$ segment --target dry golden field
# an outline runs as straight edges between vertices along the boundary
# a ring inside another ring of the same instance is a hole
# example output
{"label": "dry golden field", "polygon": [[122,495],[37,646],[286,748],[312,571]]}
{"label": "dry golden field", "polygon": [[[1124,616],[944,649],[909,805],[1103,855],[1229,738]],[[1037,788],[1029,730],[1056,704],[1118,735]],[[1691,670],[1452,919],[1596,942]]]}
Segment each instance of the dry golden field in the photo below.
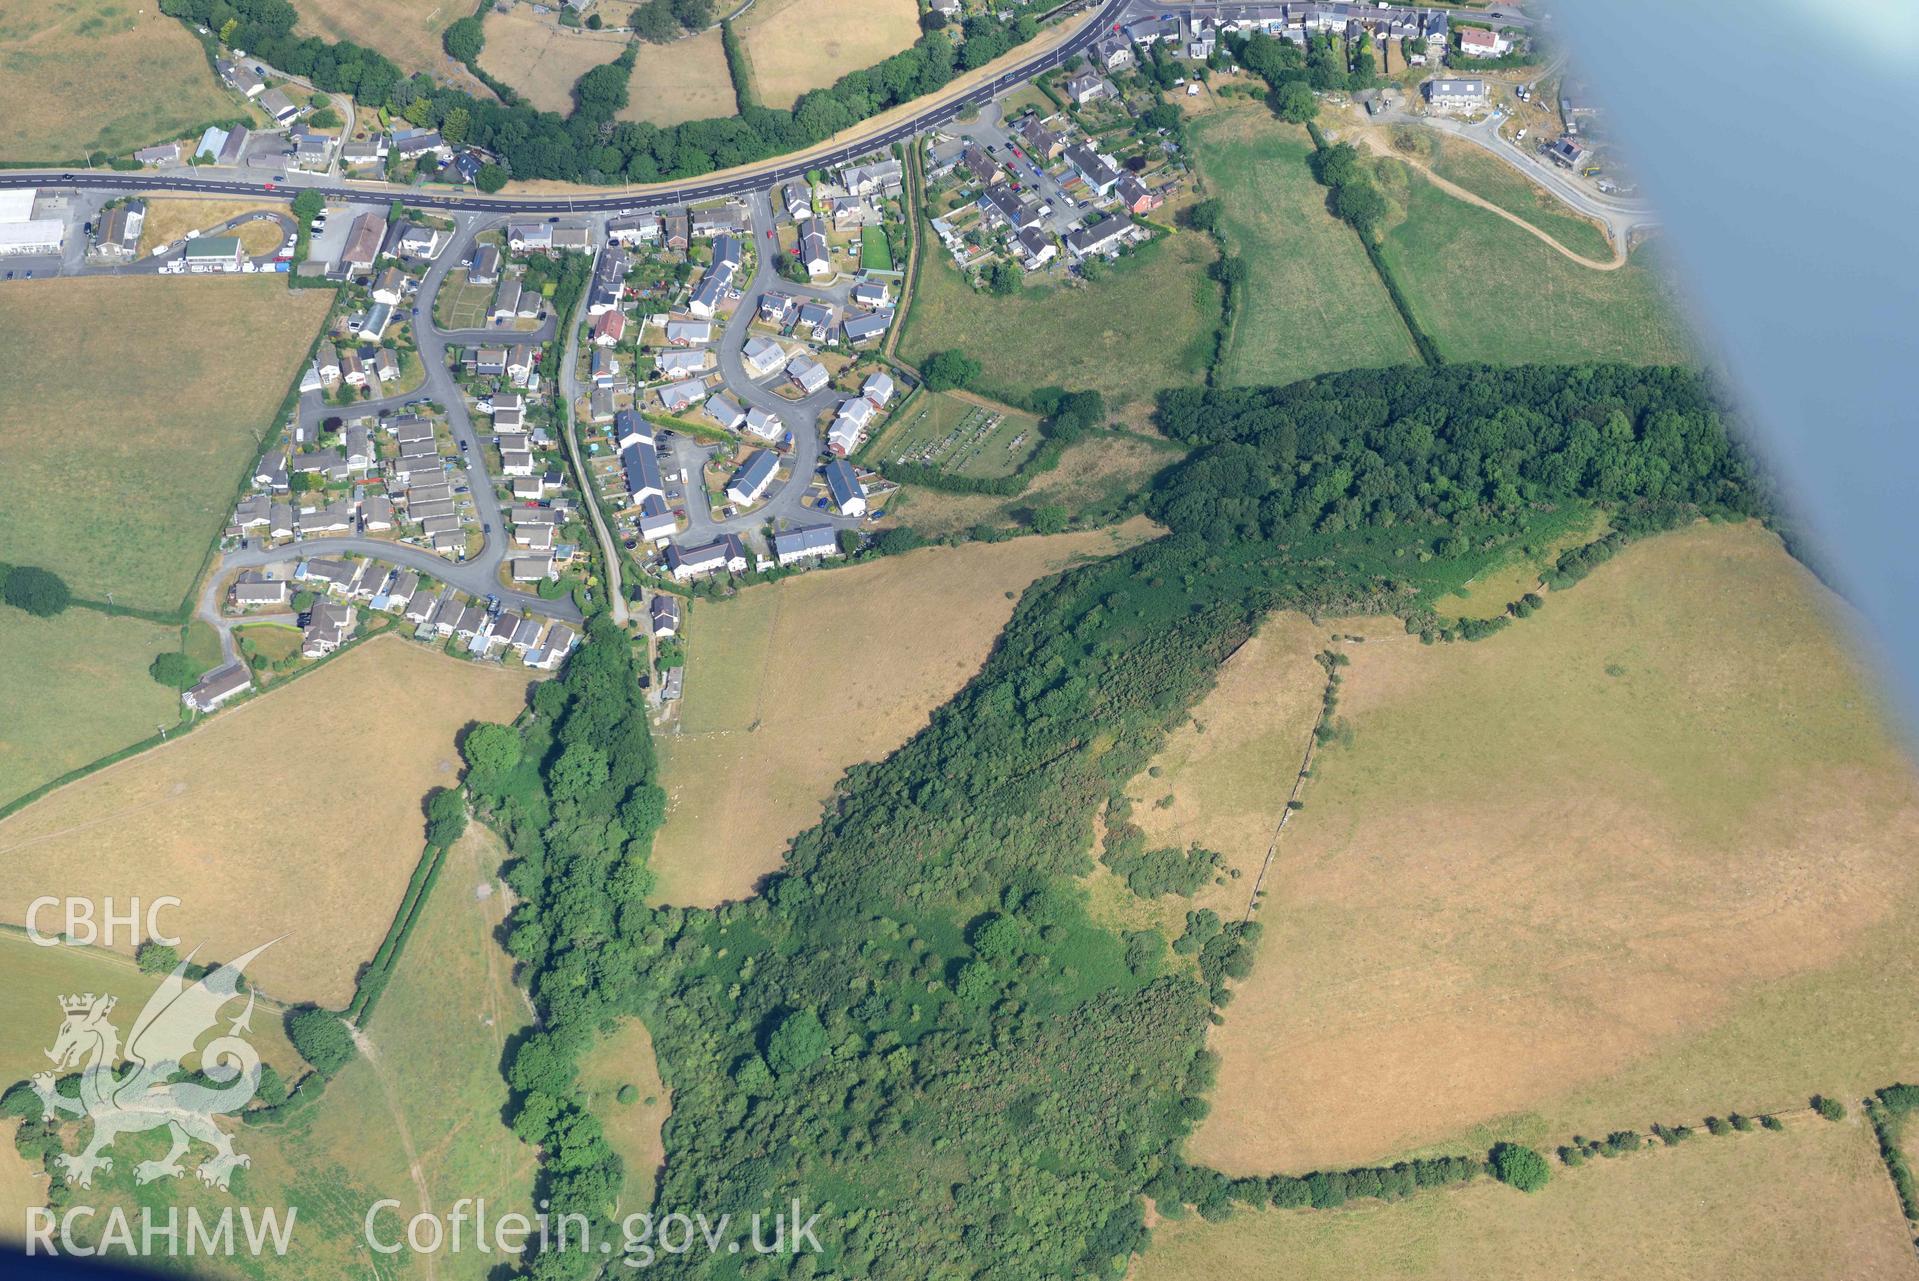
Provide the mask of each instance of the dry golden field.
{"label": "dry golden field", "polygon": [[[190,230],[208,232],[229,219],[257,211],[287,212],[287,205],[256,200],[211,200],[186,197],[156,197],[148,200],[138,252],[143,256],[163,250]],[[247,252],[255,256],[271,252],[282,240],[279,224],[271,222],[254,222],[243,225],[237,232]]]}
{"label": "dry golden field", "polygon": [[850,71],[867,68],[911,46],[919,38],[919,10],[913,0],[760,0],[734,25],[752,66],[752,82],[763,106],[787,109],[806,91],[829,86]]}
{"label": "dry golden field", "polygon": [[[296,36],[317,35],[333,40],[346,40],[382,53],[408,73],[427,72],[467,90],[486,95],[484,87],[443,50],[442,35],[453,22],[472,15],[475,7],[464,0],[337,0],[297,0]],[[493,36],[493,15],[489,15],[485,24],[489,44]]]}
{"label": "dry golden field", "polygon": [[[625,1175],[621,1203],[629,1213],[651,1205],[654,1185],[665,1156],[661,1133],[671,1105],[670,1092],[660,1081],[651,1039],[645,1025],[637,1019],[628,1019],[613,1034],[603,1035],[581,1059],[579,1080],[585,1105],[601,1122],[609,1143],[623,1161]],[[631,1103],[621,1103],[617,1097],[622,1086],[632,1085],[636,1096]]]}
{"label": "dry golden field", "polygon": [[572,112],[572,87],[584,72],[618,59],[627,41],[618,34],[565,29],[533,13],[529,5],[516,5],[505,14],[489,10],[484,19],[485,46],[478,60],[487,73],[511,86],[540,109],[565,114]]}
{"label": "dry golden field", "polygon": [[288,291],[280,277],[68,278],[0,284],[0,370],[7,371],[0,401],[0,545],[10,563],[43,565],[64,577],[79,596],[159,610],[177,609],[229,514],[241,481],[333,298],[327,290]]}
{"label": "dry golden field", "polygon": [[256,963],[259,987],[278,998],[343,1006],[351,994],[357,967],[372,955],[391,920],[422,848],[422,799],[429,789],[457,781],[456,734],[472,720],[509,720],[523,704],[526,675],[460,663],[395,638],[368,642],[281,689],[231,709],[188,736],[75,782],[0,822],[0,920],[19,925],[27,903],[40,894],[150,899],[171,894],[182,902],[166,920],[186,942],[213,957],[235,956],[267,938],[286,936]]}
{"label": "dry golden field", "polygon": [[1133,1281],[1547,1281],[1791,1281],[1843,1277],[1853,1281],[1911,1281],[1919,1272],[1911,1241],[1869,1132],[1860,1124],[1799,1119],[1783,1132],[1701,1137],[1671,1150],[1662,1147],[1569,1170],[1556,1167],[1546,1188],[1529,1196],[1485,1179],[1462,1189],[1425,1193],[1395,1205],[1366,1201],[1341,1210],[1243,1212],[1228,1221],[1210,1225],[1196,1217],[1161,1226],[1130,1274]]}
{"label": "dry golden field", "polygon": [[668,820],[656,840],[652,860],[663,902],[709,905],[748,895],[759,878],[780,866],[787,841],[817,819],[823,803],[847,767],[884,756],[906,740],[979,669],[1026,584],[1081,557],[1102,555],[1150,536],[1152,526],[1142,519],[1111,530],[924,550],[862,566],[812,573],[744,590],[730,601],[696,603],[691,616],[681,733],[661,736],[662,782],[671,797]]}
{"label": "dry golden field", "polygon": [[189,28],[154,5],[120,0],[47,0],[0,6],[0,161],[67,162],[99,149],[115,156],[170,139],[218,120],[246,114],[237,97],[222,90]]}
{"label": "dry golden field", "polygon": [[1543,1142],[1675,1117],[1790,1107],[1818,1089],[1853,1096],[1919,1069],[1919,951],[1910,946],[1919,905],[1919,780],[1885,727],[1876,697],[1842,641],[1843,608],[1761,528],[1702,525],[1635,545],[1533,617],[1483,642],[1428,648],[1403,635],[1351,646],[1339,715],[1352,738],[1322,750],[1267,883],[1257,963],[1211,1041],[1224,1060],[1212,1112],[1190,1143],[1192,1158],[1238,1173],[1304,1170],[1382,1159],[1462,1134]]}
{"label": "dry golden field", "polygon": [[629,82],[629,102],[617,118],[666,126],[690,120],[734,116],[739,109],[727,65],[720,31],[715,29],[665,44],[641,43]]}
{"label": "dry golden field", "polygon": [[1168,895],[1148,905],[1102,867],[1090,882],[1103,915],[1130,929],[1158,925],[1178,933],[1185,911],[1192,906],[1210,907],[1228,920],[1242,917],[1295,781],[1318,712],[1325,675],[1313,656],[1327,646],[1330,628],[1291,613],[1269,616],[1257,633],[1221,666],[1215,687],[1192,710],[1190,718],[1171,733],[1151,763],[1127,788],[1132,823],[1145,831],[1147,848],[1200,846],[1223,855],[1223,873],[1190,900]]}

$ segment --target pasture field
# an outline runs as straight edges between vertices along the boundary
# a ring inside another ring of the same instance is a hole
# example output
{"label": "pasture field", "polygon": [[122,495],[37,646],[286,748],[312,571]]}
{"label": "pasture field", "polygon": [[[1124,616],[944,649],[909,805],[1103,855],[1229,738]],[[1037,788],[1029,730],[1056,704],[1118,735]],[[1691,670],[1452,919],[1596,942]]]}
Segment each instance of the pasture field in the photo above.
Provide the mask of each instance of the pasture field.
{"label": "pasture field", "polygon": [[1563,1142],[1566,1136],[1737,1110],[1754,1113],[1799,1105],[1815,1090],[1853,1099],[1919,1064],[1919,957],[1909,945],[1919,910],[1919,779],[1882,719],[1879,701],[1842,641],[1842,607],[1759,526],[1700,525],[1635,544],[1531,617],[1481,642],[1426,647],[1402,633],[1348,646],[1335,740],[1322,749],[1269,876],[1257,962],[1210,1041],[1224,1059],[1211,1113],[1188,1144],[1194,1158],[1235,1174],[1316,1169],[1379,1160],[1460,1136]]}
{"label": "pasture field", "polygon": [[1238,919],[1245,913],[1262,863],[1290,795],[1319,709],[1325,674],[1313,657],[1328,644],[1328,628],[1291,613],[1269,616],[1258,633],[1221,665],[1215,686],[1193,709],[1189,718],[1172,731],[1152,761],[1127,787],[1131,822],[1145,832],[1147,848],[1202,846],[1223,855],[1223,872],[1190,900],[1170,895],[1147,905],[1104,869],[1096,873],[1093,884],[1106,913],[1128,929],[1161,924],[1177,935],[1188,907],[1210,907],[1226,919]]}
{"label": "pasture field", "polygon": [[158,726],[176,724],[183,710],[176,692],[153,681],[146,670],[157,654],[180,648],[179,629],[75,607],[50,620],[0,605],[0,708],[0,801],[0,806],[75,768],[154,734]]}
{"label": "pasture field", "polygon": [[1538,592],[1541,575],[1563,552],[1605,536],[1611,526],[1604,514],[1590,510],[1582,504],[1566,504],[1559,512],[1537,516],[1527,541],[1512,550],[1505,560],[1496,561],[1463,586],[1433,599],[1434,612],[1448,618],[1493,618],[1505,613],[1510,604],[1530,592]]}
{"label": "pasture field", "polygon": [[50,0],[46,3],[0,7],[0,161],[66,162],[98,150],[117,155],[179,136],[218,120],[247,116],[238,99],[221,89],[197,41],[180,21],[132,0]]}
{"label": "pasture field", "polygon": [[911,0],[759,0],[734,25],[749,60],[753,87],[763,105],[777,109],[789,109],[805,91],[830,86],[849,71],[869,67],[911,46],[920,35],[918,6]]}
{"label": "pasture field", "polygon": [[1799,1119],[1782,1132],[1707,1137],[1570,1169],[1554,1168],[1547,1187],[1528,1196],[1488,1180],[1390,1205],[1368,1200],[1337,1211],[1242,1211],[1226,1222],[1208,1224],[1196,1216],[1160,1227],[1130,1274],[1134,1281],[1323,1281],[1356,1277],[1395,1281],[1531,1281],[1548,1278],[1654,1281],[1794,1281],[1815,1276],[1907,1281],[1919,1272],[1909,1237],[1869,1133],[1863,1126]]}
{"label": "pasture field", "polygon": [[[286,212],[286,206],[254,200],[214,200],[170,196],[149,198],[138,250],[141,257],[163,250],[190,230],[205,232],[234,217],[258,211]],[[248,223],[237,232],[249,254],[267,253],[282,241],[277,222]]]}
{"label": "pasture field", "polygon": [[1178,459],[1181,451],[1139,436],[1104,432],[1084,437],[1064,450],[1058,468],[1038,474],[1020,495],[1011,498],[951,493],[907,485],[888,504],[888,515],[930,536],[966,531],[981,523],[1003,526],[1022,521],[1031,511],[1053,504],[1063,505],[1074,516],[1100,521],[1107,513],[1122,510],[1156,473]]}
{"label": "pasture field", "polygon": [[[363,1038],[370,1048],[340,1071],[314,1106],[290,1113],[282,1122],[239,1129],[235,1143],[254,1163],[236,1175],[233,1195],[203,1190],[191,1178],[135,1190],[121,1160],[101,1191],[104,1199],[216,1209],[220,1201],[300,1207],[293,1249],[237,1273],[287,1281],[314,1281],[343,1276],[422,1275],[445,1281],[482,1281],[498,1268],[502,1256],[466,1249],[440,1253],[429,1266],[406,1255],[375,1255],[364,1242],[365,1218],[375,1200],[391,1197],[402,1203],[374,1223],[383,1240],[398,1238],[406,1218],[428,1205],[444,1213],[461,1197],[485,1197],[494,1214],[532,1210],[536,1152],[516,1140],[500,1118],[509,1096],[498,1065],[506,1043],[531,1021],[496,935],[508,907],[496,877],[505,852],[494,833],[475,823],[452,850]],[[299,1064],[282,1038],[278,1012],[254,1019],[252,1041],[271,1062]],[[95,953],[95,966],[108,965],[150,986],[123,957]],[[58,991],[104,990],[101,982],[65,979]],[[54,1005],[46,982],[37,982],[35,1004]],[[0,956],[10,947],[47,952],[0,936]],[[115,1150],[136,1151],[136,1140],[122,1137]],[[48,1022],[38,1010],[24,1027]]]}
{"label": "pasture field", "polygon": [[1405,182],[1405,217],[1386,234],[1380,251],[1416,318],[1448,360],[1513,364],[1606,361],[1677,363],[1692,359],[1693,349],[1684,327],[1675,288],[1664,275],[1655,250],[1641,246],[1620,269],[1605,271],[1579,265],[1497,215],[1443,193],[1415,171],[1396,165]]}
{"label": "pasture field", "polygon": [[[111,1019],[125,1036],[142,1004],[159,985],[159,977],[141,973],[129,957],[95,948],[78,946],[43,946],[33,943],[21,928],[0,929],[0,963],[9,981],[0,987],[0,1016],[9,1032],[0,1042],[0,1092],[50,1065],[43,1051],[52,1046],[61,1022],[60,996],[89,992],[113,995],[119,1002]],[[250,1041],[264,1060],[292,1078],[305,1067],[284,1036],[278,1009],[260,1008],[252,1019]],[[52,934],[61,928],[58,909],[52,909],[37,922],[43,933]],[[239,1014],[239,1004],[226,1008],[228,1016]],[[7,1221],[0,1229],[17,1229],[17,1221]]]}
{"label": "pasture field", "polygon": [[64,577],[77,595],[155,610],[177,609],[227,518],[238,487],[332,300],[328,291],[289,291],[278,277],[92,278],[13,282],[0,287],[0,367],[10,372],[0,408],[0,543],[12,563],[43,565]]}
{"label": "pasture field", "polygon": [[1317,184],[1306,161],[1313,148],[1304,130],[1274,121],[1263,107],[1217,113],[1202,120],[1194,130],[1197,160],[1209,194],[1224,202],[1222,226],[1229,251],[1246,260],[1249,276],[1223,366],[1224,382],[1241,385],[1281,385],[1323,372],[1404,364],[1418,360],[1413,342],[1355,234],[1326,210],[1326,190]]}
{"label": "pasture field", "polygon": [[[330,40],[345,40],[380,52],[409,74],[424,72],[449,81],[463,89],[485,91],[464,67],[445,52],[441,38],[453,21],[473,15],[474,6],[461,0],[386,0],[375,6],[356,0],[298,0],[294,5],[299,17],[294,30],[297,36],[317,35]],[[492,33],[489,21],[487,34],[490,44]]]}
{"label": "pasture field", "polygon": [[875,463],[906,461],[940,466],[943,470],[967,476],[992,477],[1011,475],[1037,448],[1041,441],[1037,417],[975,397],[952,393],[930,393],[919,396],[892,422],[867,455]]}
{"label": "pasture field", "polygon": [[629,83],[629,105],[618,114],[620,120],[641,121],[666,126],[692,120],[737,115],[738,105],[728,69],[720,31],[716,28],[666,44],[641,43]]}
{"label": "pasture field", "polygon": [[900,347],[901,358],[917,364],[934,352],[956,348],[983,363],[985,390],[997,388],[1019,396],[1044,386],[1099,390],[1115,409],[1131,402],[1149,402],[1160,389],[1201,383],[1221,312],[1217,285],[1205,274],[1215,255],[1205,236],[1184,231],[1145,246],[1109,269],[1097,283],[1027,287],[1012,297],[996,298],[969,288],[945,252],[928,254],[919,272]]}
{"label": "pasture field", "polygon": [[178,896],[177,933],[216,956],[237,955],[269,936],[288,935],[256,964],[260,989],[283,1000],[314,1000],[341,1009],[352,992],[356,969],[378,947],[421,852],[424,794],[457,778],[456,733],[473,720],[509,720],[524,703],[526,676],[457,662],[398,639],[374,639],[274,692],[228,710],[192,734],[65,786],[0,823],[0,921],[19,925],[26,904],[43,892],[103,898]]}
{"label": "pasture field", "polygon": [[[534,14],[530,5],[516,5],[504,13],[489,9],[482,22],[486,42],[478,61],[484,71],[511,86],[539,109],[567,115],[573,109],[572,88],[587,70],[615,61],[625,47],[626,37],[615,33],[563,28]],[[455,12],[449,20],[466,15]]]}
{"label": "pasture field", "polygon": [[1613,255],[1613,246],[1601,226],[1582,216],[1508,166],[1475,145],[1423,130],[1435,144],[1433,155],[1418,157],[1440,176],[1536,226],[1574,252],[1597,261],[1608,261]]}
{"label": "pasture field", "polygon": [[[602,1123],[608,1142],[621,1157],[626,1174],[620,1203],[630,1212],[650,1205],[657,1174],[665,1158],[661,1132],[670,1108],[670,1090],[660,1081],[650,1035],[639,1018],[625,1020],[615,1032],[601,1036],[580,1061],[580,1083],[584,1103]],[[619,1102],[619,1091],[630,1084],[636,1097],[630,1102]]]}
{"label": "pasture field", "polygon": [[[358,1057],[331,1082],[319,1105],[280,1146],[290,1163],[343,1170],[346,1186],[362,1186],[403,1202],[380,1226],[401,1232],[405,1219],[428,1205],[442,1213],[460,1197],[484,1197],[501,1212],[530,1210],[538,1154],[515,1137],[501,1119],[510,1097],[499,1066],[507,1043],[531,1025],[531,1014],[513,980],[513,962],[497,940],[509,906],[497,873],[507,853],[495,833],[476,821],[452,849],[366,1032],[375,1053]],[[440,1257],[439,1277],[482,1281],[501,1260],[469,1250]],[[362,1239],[357,1223],[350,1241]]]}
{"label": "pasture field", "polygon": [[779,868],[787,842],[814,821],[846,768],[885,756],[925,725],[930,714],[977,672],[1027,584],[1082,557],[1104,555],[1149,536],[1152,526],[1139,520],[1111,530],[927,549],[861,566],[811,573],[743,590],[731,600],[697,602],[691,614],[681,731],[658,739],[670,809],[651,856],[661,902],[706,906],[747,896],[760,876]]}

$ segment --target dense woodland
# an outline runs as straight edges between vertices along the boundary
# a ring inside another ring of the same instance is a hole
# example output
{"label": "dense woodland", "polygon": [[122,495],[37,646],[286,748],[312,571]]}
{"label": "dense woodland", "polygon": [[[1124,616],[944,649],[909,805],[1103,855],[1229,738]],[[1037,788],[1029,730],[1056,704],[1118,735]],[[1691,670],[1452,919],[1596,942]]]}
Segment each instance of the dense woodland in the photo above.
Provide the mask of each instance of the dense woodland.
{"label": "dense woodland", "polygon": [[381,53],[354,44],[293,35],[297,14],[288,0],[162,0],[162,11],[215,32],[226,45],[331,92],[350,93],[365,107],[387,107],[416,126],[438,128],[451,143],[477,145],[500,155],[513,178],[613,184],[682,179],[803,149],[881,111],[930,93],[1035,36],[1037,0],[1001,7],[1000,16],[975,16],[965,20],[960,41],[935,14],[914,46],[869,68],[849,72],[830,87],[806,93],[790,111],[744,104],[739,115],[664,126],[614,120],[628,101],[632,52],[585,73],[574,86],[575,109],[566,117],[536,109],[481,72],[476,62],[484,41],[484,21],[464,18],[447,31],[447,48],[486,81],[501,100],[486,102],[420,74],[409,77]]}
{"label": "dense woodland", "polygon": [[[1142,1192],[1203,1202],[1238,1195],[1176,1159],[1216,1068],[1202,1037],[1229,978],[1246,970],[1250,931],[1193,911],[1178,939],[1116,932],[1089,918],[1076,879],[1093,867],[1094,821],[1211,683],[1215,669],[1273,607],[1416,609],[1424,578],[1454,556],[1523,531],[1527,513],[1562,502],[1661,503],[1722,514],[1763,511],[1763,502],[1701,379],[1674,369],[1451,368],[1349,373],[1283,388],[1165,394],[1161,426],[1196,448],[1149,500],[1168,537],[1032,586],[980,675],[890,759],[851,770],[821,823],[795,840],[786,866],[756,898],[714,911],[648,907],[647,847],[664,809],[628,639],[600,620],[559,681],[542,687],[526,728],[481,727],[466,740],[469,790],[509,840],[518,908],[509,945],[530,972],[543,1026],[509,1056],[518,1131],[543,1146],[545,1194],[557,1209],[608,1215],[622,1174],[594,1119],[574,1101],[575,1062],[594,1036],[624,1016],[644,1018],[673,1098],[658,1207],[742,1215],[791,1201],[820,1212],[825,1258],[722,1254],[659,1259],[665,1272],[752,1276],[828,1274],[877,1278],[1117,1276],[1145,1239]],[[1203,850],[1145,865],[1123,840],[1113,848],[1139,894],[1175,892],[1212,859]],[[1358,1173],[1357,1196],[1430,1179],[1411,1170]],[[539,1276],[584,1275],[599,1260],[554,1254],[534,1263]],[[1280,1191],[1318,1205],[1322,1191],[1291,1179]]]}

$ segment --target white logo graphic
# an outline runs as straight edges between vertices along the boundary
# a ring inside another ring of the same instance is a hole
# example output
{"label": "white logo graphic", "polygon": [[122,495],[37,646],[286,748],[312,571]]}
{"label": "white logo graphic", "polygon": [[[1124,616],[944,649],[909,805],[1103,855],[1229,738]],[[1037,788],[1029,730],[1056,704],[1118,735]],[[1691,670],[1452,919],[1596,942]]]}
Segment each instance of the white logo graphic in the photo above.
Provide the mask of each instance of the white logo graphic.
{"label": "white logo graphic", "polygon": [[[83,1153],[56,1158],[74,1186],[89,1187],[95,1170],[111,1171],[113,1158],[102,1154],[119,1134],[168,1127],[173,1145],[162,1161],[141,1161],[134,1171],[140,1184],[185,1173],[180,1161],[196,1140],[215,1149],[196,1171],[203,1182],[226,1190],[234,1168],[251,1164],[214,1122],[214,1115],[238,1113],[252,1098],[260,1081],[261,1061],[256,1051],[237,1034],[248,1029],[255,1000],[249,993],[245,1010],[198,1054],[201,1070],[218,1088],[177,1078],[200,1037],[218,1024],[221,1008],[238,995],[238,977],[269,942],[189,984],[184,977],[191,956],[177,965],[142,1009],[122,1051],[118,1031],[108,1020],[117,998],[90,994],[60,998],[65,1017],[49,1057],[62,1073],[81,1064],[78,1099],[57,1092],[55,1072],[36,1073],[31,1083],[50,1122],[63,1112],[93,1120],[93,1134]],[[117,1070],[123,1061],[132,1067],[122,1076]]]}

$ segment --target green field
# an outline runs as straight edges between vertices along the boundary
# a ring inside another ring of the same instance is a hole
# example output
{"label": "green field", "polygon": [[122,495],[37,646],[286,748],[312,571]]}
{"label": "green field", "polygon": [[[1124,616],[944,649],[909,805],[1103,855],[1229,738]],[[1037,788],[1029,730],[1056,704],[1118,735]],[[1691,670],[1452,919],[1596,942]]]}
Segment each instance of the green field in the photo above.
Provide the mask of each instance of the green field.
{"label": "green field", "polygon": [[441,328],[452,330],[484,329],[488,323],[491,302],[495,291],[493,286],[468,284],[464,268],[450,272],[435,301],[435,321]]}
{"label": "green field", "polygon": [[[232,1194],[205,1189],[191,1177],[134,1187],[132,1163],[165,1147],[160,1135],[122,1136],[114,1146],[115,1166],[93,1189],[100,1205],[195,1206],[212,1213],[222,1204],[299,1207],[294,1243],[284,1258],[245,1259],[239,1273],[275,1281],[330,1281],[341,1276],[434,1276],[439,1281],[481,1281],[501,1266],[501,1255],[472,1249],[437,1254],[432,1261],[372,1253],[364,1238],[367,1211],[382,1197],[402,1202],[375,1222],[382,1239],[393,1239],[425,1201],[443,1214],[461,1197],[485,1197],[493,1214],[532,1210],[535,1154],[508,1131],[501,1117],[509,1096],[499,1065],[506,1043],[530,1022],[523,999],[511,983],[512,964],[495,939],[507,908],[494,878],[504,851],[491,832],[476,824],[448,856],[393,978],[365,1029],[375,1053],[358,1057],[339,1072],[315,1103],[278,1124],[243,1127],[234,1143],[253,1163],[234,1175]],[[59,1015],[52,998],[60,991],[111,990],[94,972],[117,965],[129,987],[150,983],[127,962],[70,949],[44,950],[0,936],[10,978],[18,967],[4,949],[18,946],[28,984],[3,1011],[21,1005],[19,1051],[4,1058],[16,1074],[29,1068],[34,1047],[49,1043]],[[270,1062],[299,1064],[281,1036],[278,1012],[254,1016],[252,1041]],[[64,973],[36,977],[57,963]],[[133,1015],[123,1003],[123,1029]]]}
{"label": "green field", "polygon": [[78,159],[97,149],[115,155],[176,137],[219,120],[250,117],[236,96],[222,90],[194,36],[183,23],[160,12],[158,6],[119,0],[49,0],[45,3],[0,5],[0,161],[61,162]]}
{"label": "green field", "polygon": [[1146,246],[1113,267],[1095,284],[1029,287],[1009,298],[995,298],[968,288],[944,251],[928,254],[918,276],[899,354],[914,363],[939,350],[958,349],[983,363],[982,389],[1021,395],[1046,386],[1099,390],[1115,408],[1134,401],[1149,401],[1161,388],[1197,385],[1203,378],[1219,316],[1218,288],[1205,273],[1215,254],[1204,236],[1183,232]]}
{"label": "green field", "polygon": [[866,457],[877,464],[904,461],[935,465],[959,475],[990,478],[1012,474],[1040,444],[1038,420],[1030,414],[945,393],[919,395],[888,427]]}
{"label": "green field", "polygon": [[327,290],[288,291],[278,277],[176,278],[147,277],[12,281],[0,286],[0,370],[6,370],[0,417],[0,548],[10,563],[42,565],[65,577],[76,595],[165,612],[178,609],[228,518],[242,481],[333,297]]}
{"label": "green field", "polygon": [[156,654],[180,648],[180,629],[75,607],[52,619],[40,619],[0,605],[0,706],[7,710],[0,718],[0,805],[90,761],[153,735],[157,726],[177,723],[181,709],[177,693],[153,681],[146,670]]}
{"label": "green field", "polygon": [[894,265],[884,228],[869,226],[861,229],[861,242],[860,265],[865,270],[891,271]]}
{"label": "green field", "polygon": [[1494,213],[1467,204],[1437,189],[1417,173],[1409,173],[1405,218],[1387,233],[1380,251],[1418,321],[1448,360],[1511,364],[1598,361],[1675,364],[1693,355],[1672,287],[1653,252],[1641,247],[1624,268],[1604,272],[1577,264]]}
{"label": "green field", "polygon": [[1436,136],[1436,154],[1426,161],[1435,173],[1546,232],[1570,250],[1597,261],[1610,261],[1614,250],[1604,231],[1597,224],[1572,212],[1562,202],[1524,178],[1521,174],[1474,145]]}
{"label": "green field", "polygon": [[1235,111],[1204,120],[1194,129],[1195,154],[1209,194],[1225,202],[1224,233],[1230,252],[1245,258],[1250,274],[1224,363],[1223,381],[1229,384],[1281,385],[1318,373],[1407,363],[1418,359],[1412,340],[1356,236],[1325,209],[1326,191],[1315,182],[1306,160],[1312,145],[1303,130],[1275,122],[1264,112]]}

